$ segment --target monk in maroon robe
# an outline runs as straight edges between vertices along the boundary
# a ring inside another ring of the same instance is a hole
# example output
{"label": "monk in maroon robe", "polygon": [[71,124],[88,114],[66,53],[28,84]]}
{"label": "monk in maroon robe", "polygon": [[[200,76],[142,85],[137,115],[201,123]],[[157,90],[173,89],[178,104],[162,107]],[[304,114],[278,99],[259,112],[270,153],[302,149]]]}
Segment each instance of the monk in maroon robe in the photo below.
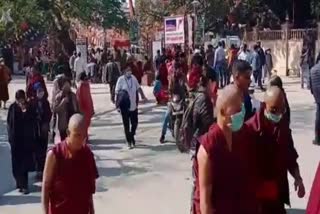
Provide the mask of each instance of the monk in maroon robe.
{"label": "monk in maroon robe", "polygon": [[193,201],[192,214],[258,214],[255,198],[253,181],[252,160],[254,156],[252,152],[252,142],[247,127],[243,125],[245,112],[242,103],[242,94],[234,85],[229,85],[219,94],[217,102],[217,123],[210,128],[208,133],[203,136],[199,139],[200,144],[194,164],[196,181]]}
{"label": "monk in maroon robe", "polygon": [[311,191],[308,204],[306,213],[309,214],[320,214],[320,162],[315,176],[315,177]]}
{"label": "monk in maroon robe", "polygon": [[44,173],[43,181],[42,198],[43,209],[45,214],[94,214],[93,198],[92,197],[95,192],[95,181],[98,176],[97,170],[93,154],[88,146],[86,145],[85,118],[79,114],[75,114],[70,119],[68,128],[69,132],[67,140],[54,146],[52,150],[48,152]]}
{"label": "monk in maroon robe", "polygon": [[282,214],[286,213],[284,206],[284,204],[290,205],[289,194],[289,188],[287,174],[288,170],[295,180],[295,188],[297,191],[298,197],[304,197],[305,193],[304,185],[299,171],[299,167],[297,161],[298,155],[294,147],[291,131],[289,125],[289,120],[285,115],[285,111],[286,107],[285,102],[285,97],[283,91],[279,88],[275,86],[271,86],[267,91],[265,95],[265,103],[263,103],[260,109],[247,123],[254,136],[256,155],[256,160],[254,161],[256,164],[256,180],[256,196],[261,210],[261,214],[269,214],[273,213],[278,214]]}

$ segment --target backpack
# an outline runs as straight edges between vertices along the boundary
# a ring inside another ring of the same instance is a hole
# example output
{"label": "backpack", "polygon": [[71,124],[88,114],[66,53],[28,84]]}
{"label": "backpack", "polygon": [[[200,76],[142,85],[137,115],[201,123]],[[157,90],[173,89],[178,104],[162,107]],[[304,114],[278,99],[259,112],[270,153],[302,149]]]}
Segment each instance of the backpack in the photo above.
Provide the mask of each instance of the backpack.
{"label": "backpack", "polygon": [[194,129],[197,127],[193,127],[193,117],[194,107],[197,100],[201,95],[198,95],[189,105],[186,110],[183,116],[183,117],[180,129],[179,144],[178,148],[180,151],[181,152],[189,152],[192,147],[192,141],[194,134],[196,130]]}
{"label": "backpack", "polygon": [[122,111],[128,111],[130,109],[131,101],[130,103],[130,98],[128,92],[125,90],[120,90],[117,95],[116,104],[116,108],[121,110]]}

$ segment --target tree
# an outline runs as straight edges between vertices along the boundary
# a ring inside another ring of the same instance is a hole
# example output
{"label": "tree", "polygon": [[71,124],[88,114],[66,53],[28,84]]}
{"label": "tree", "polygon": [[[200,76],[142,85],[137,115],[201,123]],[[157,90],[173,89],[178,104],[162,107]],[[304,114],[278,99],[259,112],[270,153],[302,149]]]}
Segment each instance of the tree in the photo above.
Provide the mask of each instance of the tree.
{"label": "tree", "polygon": [[62,46],[67,54],[71,54],[75,49],[75,43],[70,39],[69,32],[72,20],[78,20],[84,24],[94,24],[102,26],[106,28],[116,27],[115,28],[127,29],[127,20],[124,13],[121,8],[122,4],[121,0],[43,0],[2,0],[0,4],[0,10],[11,8],[13,15],[14,22],[12,26],[5,26],[5,31],[9,36],[8,32],[14,33],[12,35],[19,33],[19,25],[24,21],[28,22],[28,24],[46,31],[46,32],[55,36]]}

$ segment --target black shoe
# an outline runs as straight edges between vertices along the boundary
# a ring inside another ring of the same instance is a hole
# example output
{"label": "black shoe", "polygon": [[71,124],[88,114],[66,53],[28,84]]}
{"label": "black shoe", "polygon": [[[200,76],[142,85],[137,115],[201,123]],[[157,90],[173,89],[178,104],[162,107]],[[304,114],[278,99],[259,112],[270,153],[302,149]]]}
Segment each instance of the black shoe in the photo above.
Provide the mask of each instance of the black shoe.
{"label": "black shoe", "polygon": [[20,187],[18,191],[21,193],[23,192],[23,189],[21,188]]}
{"label": "black shoe", "polygon": [[319,146],[320,146],[320,142],[317,140],[313,140],[313,144]]}
{"label": "black shoe", "polygon": [[23,188],[25,189],[22,189],[22,193],[25,195],[28,195],[30,193],[28,189],[27,188]]}
{"label": "black shoe", "polygon": [[163,134],[160,138],[160,144],[164,144],[165,142],[165,136]]}

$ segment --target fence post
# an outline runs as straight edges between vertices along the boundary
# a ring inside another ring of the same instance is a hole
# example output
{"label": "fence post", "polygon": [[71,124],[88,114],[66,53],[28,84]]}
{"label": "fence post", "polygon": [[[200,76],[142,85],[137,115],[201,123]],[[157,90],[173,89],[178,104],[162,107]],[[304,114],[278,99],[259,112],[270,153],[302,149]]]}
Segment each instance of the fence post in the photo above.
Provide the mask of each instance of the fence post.
{"label": "fence post", "polygon": [[287,13],[286,17],[285,30],[285,36],[286,52],[286,76],[289,76],[289,35],[290,31],[289,26],[289,17]]}

